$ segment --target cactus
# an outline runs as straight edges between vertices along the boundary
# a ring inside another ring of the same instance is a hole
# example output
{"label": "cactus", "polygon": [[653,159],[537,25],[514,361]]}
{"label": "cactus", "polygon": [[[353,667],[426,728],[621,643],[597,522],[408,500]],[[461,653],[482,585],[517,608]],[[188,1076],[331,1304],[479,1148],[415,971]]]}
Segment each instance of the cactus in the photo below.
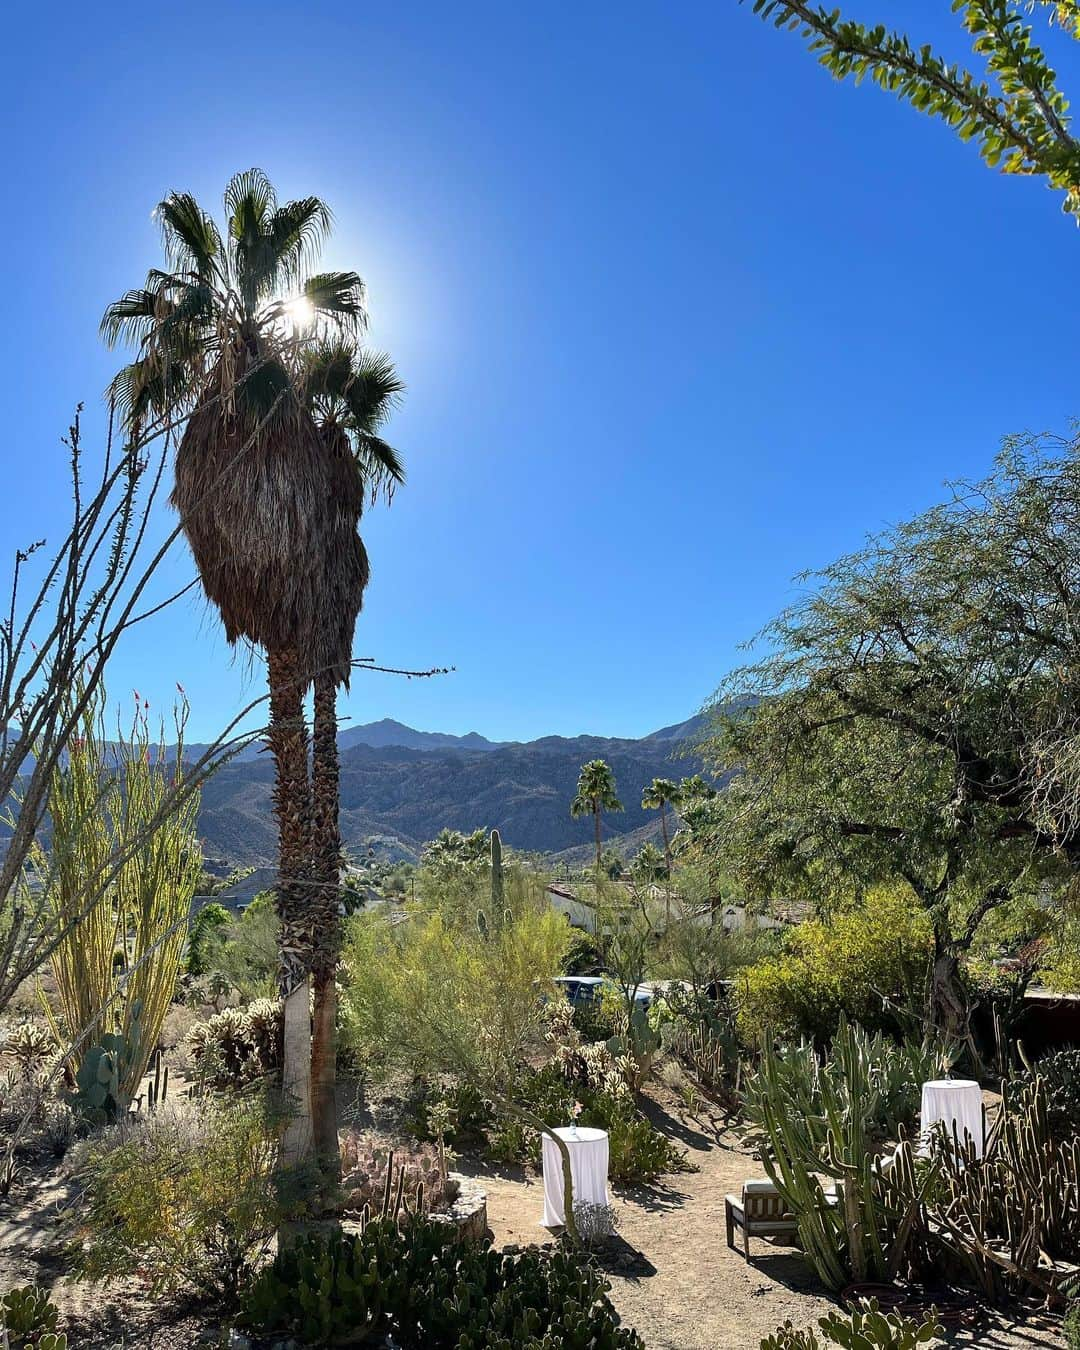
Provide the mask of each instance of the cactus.
{"label": "cactus", "polygon": [[497,829],[492,829],[490,837],[491,889],[491,910],[493,915],[500,915],[504,908],[504,878],[502,856],[501,836]]}
{"label": "cactus", "polygon": [[615,1060],[631,1059],[634,1069],[632,1086],[636,1089],[649,1077],[652,1061],[661,1046],[661,1037],[651,1024],[646,1010],[636,1003],[626,1018],[626,1029],[623,1034],[614,1036],[607,1041],[606,1048]]}
{"label": "cactus", "polygon": [[1004,1090],[1002,1111],[980,1159],[971,1140],[950,1137],[940,1128],[932,1139],[930,1160],[917,1166],[905,1150],[882,1187],[894,1217],[900,1213],[911,1216],[906,1234],[908,1263],[917,1274],[933,1272],[979,1291],[986,1302],[997,1303],[1032,1292],[1056,1297],[1071,1278],[1080,1242],[1080,1139],[1057,1137],[1041,1080]]}
{"label": "cactus", "polygon": [[[119,1033],[106,1033],[99,1042],[85,1050],[75,1076],[75,1090],[67,1094],[68,1102],[76,1112],[92,1122],[111,1122],[129,1110],[131,1099],[124,1085],[130,1074],[137,1037],[133,1039]],[[137,1020],[137,1011],[131,1018],[133,1026]]]}
{"label": "cactus", "polygon": [[549,1255],[533,1248],[512,1256],[494,1252],[487,1240],[478,1244],[458,1244],[443,1225],[413,1219],[401,1230],[390,1220],[372,1219],[360,1235],[336,1233],[324,1240],[312,1234],[289,1246],[257,1277],[246,1298],[245,1322],[262,1332],[291,1335],[315,1345],[381,1340],[392,1326],[409,1329],[409,1343],[473,1350],[501,1350],[505,1346],[588,1346],[595,1350],[642,1350],[637,1333],[622,1327],[608,1299],[608,1281],[577,1254],[557,1250]]}
{"label": "cactus", "polygon": [[[882,1313],[875,1299],[850,1308],[846,1313],[832,1313],[820,1319],[818,1324],[828,1344],[839,1346],[844,1350],[913,1350],[944,1334],[933,1308],[924,1320],[908,1318],[896,1313]],[[760,1341],[760,1350],[821,1350],[822,1343],[813,1330],[799,1331],[788,1322],[774,1334]]]}
{"label": "cactus", "polygon": [[46,1292],[33,1286],[12,1288],[0,1298],[0,1343],[12,1350],[67,1350],[67,1334],[57,1332],[58,1311]]}

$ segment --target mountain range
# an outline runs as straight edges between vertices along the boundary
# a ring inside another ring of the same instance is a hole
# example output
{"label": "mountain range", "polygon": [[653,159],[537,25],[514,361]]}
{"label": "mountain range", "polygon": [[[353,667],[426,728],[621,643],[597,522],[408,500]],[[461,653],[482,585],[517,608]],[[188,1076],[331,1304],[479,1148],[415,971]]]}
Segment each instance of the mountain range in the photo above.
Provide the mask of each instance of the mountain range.
{"label": "mountain range", "polygon": [[[424,844],[444,829],[498,828],[507,846],[582,861],[590,855],[592,820],[571,819],[569,809],[582,763],[599,757],[611,764],[625,812],[604,816],[603,839],[625,854],[660,832],[657,814],[640,809],[641,789],[656,776],[679,778],[698,772],[702,766],[692,747],[706,720],[700,715],[639,738],[550,736],[527,742],[494,742],[474,732],[461,736],[419,731],[389,719],[344,729],[339,736],[341,767],[341,832],[346,851],[355,854],[372,846],[381,857],[417,859]],[[276,834],[271,804],[273,765],[264,747],[255,745],[217,771],[204,785],[199,826],[207,858],[248,866],[274,862]]]}

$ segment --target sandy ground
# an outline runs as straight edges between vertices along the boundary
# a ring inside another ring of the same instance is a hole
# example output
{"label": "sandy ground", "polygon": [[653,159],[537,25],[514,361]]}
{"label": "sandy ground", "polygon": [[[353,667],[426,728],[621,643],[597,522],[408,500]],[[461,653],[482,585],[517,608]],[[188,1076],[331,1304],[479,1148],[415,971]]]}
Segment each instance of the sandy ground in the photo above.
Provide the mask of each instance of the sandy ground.
{"label": "sandy ground", "polygon": [[[654,1123],[681,1142],[700,1171],[675,1175],[656,1188],[615,1190],[619,1236],[611,1259],[604,1262],[612,1283],[612,1298],[625,1323],[637,1328],[648,1350],[757,1350],[761,1339],[789,1318],[798,1327],[808,1326],[833,1306],[796,1249],[752,1239],[750,1261],[727,1247],[724,1222],[724,1195],[740,1188],[745,1178],[762,1175],[760,1165],[742,1151],[737,1136],[723,1130],[722,1123],[686,1120],[672,1106],[652,1105]],[[497,1244],[542,1242],[547,1234],[538,1225],[543,1206],[540,1178],[512,1174],[494,1175],[477,1168],[487,1187],[489,1220]],[[995,1350],[1064,1346],[1056,1320],[991,1316],[976,1330],[955,1335],[950,1344]]]}

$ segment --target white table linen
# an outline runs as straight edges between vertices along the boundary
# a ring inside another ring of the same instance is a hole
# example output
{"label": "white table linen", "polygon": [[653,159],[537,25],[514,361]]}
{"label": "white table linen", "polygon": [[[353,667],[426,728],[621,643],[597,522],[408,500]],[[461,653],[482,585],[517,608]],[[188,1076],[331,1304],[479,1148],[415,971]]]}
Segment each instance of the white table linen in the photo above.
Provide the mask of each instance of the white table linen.
{"label": "white table linen", "polygon": [[[609,1156],[609,1140],[606,1132],[595,1127],[557,1127],[554,1132],[565,1142],[569,1151],[574,1203],[584,1202],[600,1205],[608,1205],[607,1177]],[[544,1206],[541,1226],[551,1228],[565,1226],[564,1183],[561,1152],[549,1135],[543,1134],[542,1139]]]}
{"label": "white table linen", "polygon": [[976,1156],[981,1157],[984,1149],[984,1125],[981,1087],[975,1080],[943,1079],[925,1082],[922,1088],[920,1153],[928,1152],[929,1133],[937,1122],[944,1122],[947,1134],[952,1137],[954,1126],[961,1143],[967,1134],[975,1143]]}

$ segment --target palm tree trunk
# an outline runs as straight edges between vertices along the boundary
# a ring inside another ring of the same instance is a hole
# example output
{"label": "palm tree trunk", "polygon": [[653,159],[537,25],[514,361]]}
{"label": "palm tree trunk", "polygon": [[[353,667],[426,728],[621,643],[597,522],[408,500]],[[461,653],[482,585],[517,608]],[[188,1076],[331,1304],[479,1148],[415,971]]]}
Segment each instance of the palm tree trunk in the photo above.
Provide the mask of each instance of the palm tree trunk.
{"label": "palm tree trunk", "polygon": [[661,820],[667,876],[670,879],[672,871],[672,862],[670,845],[667,825],[666,820],[666,803],[662,799],[661,804]]}
{"label": "palm tree trunk", "polygon": [[596,857],[596,866],[595,883],[599,889],[600,881],[602,853],[600,812],[599,805],[594,804],[594,822]]}
{"label": "palm tree trunk", "polygon": [[314,996],[314,1028],[312,1048],[312,1099],[315,1147],[320,1168],[327,1180],[335,1184],[341,1177],[336,1094],[336,1021],[337,999],[336,972],[340,948],[340,896],[339,767],[337,747],[336,685],[332,676],[322,671],[315,676],[312,791],[313,803],[313,852],[316,888],[316,907],[320,920],[313,956]]}
{"label": "palm tree trunk", "polygon": [[273,802],[279,837],[277,909],[281,925],[279,982],[283,1005],[282,1089],[287,1121],[282,1143],[282,1162],[287,1167],[298,1167],[310,1154],[312,1146],[311,1094],[311,1034],[309,968],[311,941],[309,902],[311,815],[306,729],[303,706],[304,685],[295,648],[267,653],[270,694],[270,721],[268,737],[276,768]]}

